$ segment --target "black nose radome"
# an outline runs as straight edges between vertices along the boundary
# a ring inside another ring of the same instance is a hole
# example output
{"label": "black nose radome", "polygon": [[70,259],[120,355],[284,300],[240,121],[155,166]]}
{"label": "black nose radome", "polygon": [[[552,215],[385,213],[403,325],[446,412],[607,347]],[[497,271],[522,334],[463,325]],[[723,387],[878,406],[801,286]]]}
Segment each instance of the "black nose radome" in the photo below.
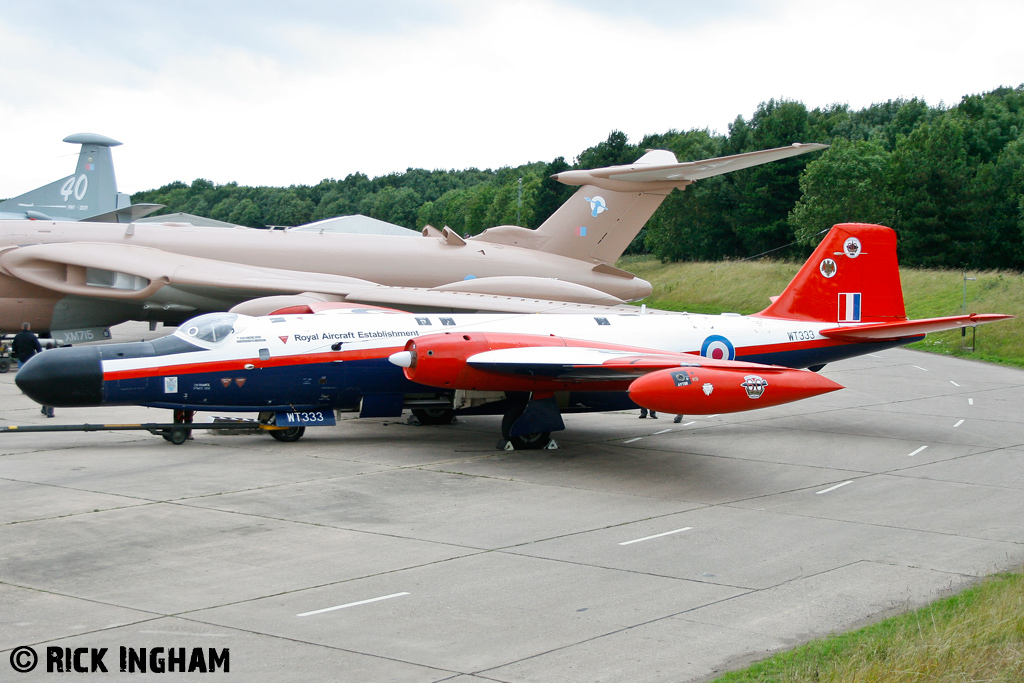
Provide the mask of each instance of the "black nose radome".
{"label": "black nose radome", "polygon": [[33,400],[45,406],[58,407],[80,407],[101,405],[103,398],[103,379],[100,348],[87,346],[53,349],[35,355],[18,371],[15,381],[18,387]]}

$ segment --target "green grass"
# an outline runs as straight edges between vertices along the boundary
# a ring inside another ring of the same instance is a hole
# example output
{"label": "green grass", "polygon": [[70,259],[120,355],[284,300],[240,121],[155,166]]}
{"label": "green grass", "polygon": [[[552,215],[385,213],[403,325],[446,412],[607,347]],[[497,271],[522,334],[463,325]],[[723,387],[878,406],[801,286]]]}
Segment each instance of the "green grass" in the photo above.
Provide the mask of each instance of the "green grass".
{"label": "green grass", "polygon": [[[750,315],[769,305],[769,297],[780,293],[800,268],[798,264],[771,261],[663,264],[651,258],[627,257],[619,261],[618,266],[650,281],[654,287],[653,294],[642,303],[655,308],[703,313],[733,312]],[[964,350],[960,330],[929,335],[924,341],[913,344],[910,348],[1024,367],[1024,274],[1005,272],[968,272],[968,277],[978,278],[967,283],[967,313],[1002,313],[1016,315],[1017,319],[976,327],[975,351]],[[907,314],[910,319],[954,315],[963,313],[964,279],[961,271],[906,269],[900,271]],[[968,329],[966,339],[969,344],[973,335]]]}
{"label": "green grass", "polygon": [[989,578],[977,586],[916,611],[891,618],[857,631],[816,641],[760,662],[742,671],[732,672],[715,679],[715,683],[1018,683],[1024,680],[1024,574],[1005,574]]}

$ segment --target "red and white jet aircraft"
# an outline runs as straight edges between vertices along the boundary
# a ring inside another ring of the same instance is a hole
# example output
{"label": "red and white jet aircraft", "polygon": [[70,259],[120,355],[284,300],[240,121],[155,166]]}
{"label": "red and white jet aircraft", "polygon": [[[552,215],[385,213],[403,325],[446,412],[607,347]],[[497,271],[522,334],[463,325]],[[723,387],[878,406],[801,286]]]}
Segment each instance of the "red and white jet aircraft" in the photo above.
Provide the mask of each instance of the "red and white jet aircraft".
{"label": "red and white jet aircraft", "polygon": [[356,411],[367,417],[397,416],[408,407],[424,421],[450,421],[454,414],[503,414],[502,436],[517,448],[544,447],[551,431],[564,429],[561,413],[643,407],[673,413],[702,414],[733,412],[779,404],[842,388],[837,384],[804,368],[819,369],[827,363],[918,340],[928,332],[980,324],[1011,317],[992,313],[907,321],[900,284],[894,231],[881,225],[847,224],[835,226],[780,296],[763,311],[752,316],[669,313],[614,306],[605,313],[533,315],[489,314],[409,314],[377,309],[338,309],[316,312],[308,305],[260,318],[231,313],[207,314],[182,325],[174,335],[149,342],[61,348],[35,356],[19,373],[16,382],[29,397],[49,406],[142,405],[188,410],[259,411],[265,420],[291,429],[270,432],[282,440],[297,439],[306,425],[333,422],[331,410]]}

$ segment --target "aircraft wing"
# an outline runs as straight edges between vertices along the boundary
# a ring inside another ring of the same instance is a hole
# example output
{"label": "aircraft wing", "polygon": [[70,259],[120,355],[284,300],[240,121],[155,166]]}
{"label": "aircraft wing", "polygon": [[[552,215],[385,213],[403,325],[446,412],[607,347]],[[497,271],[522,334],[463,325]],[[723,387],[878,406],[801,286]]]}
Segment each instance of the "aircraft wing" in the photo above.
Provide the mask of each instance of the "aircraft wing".
{"label": "aircraft wing", "polygon": [[712,368],[764,373],[792,371],[788,368],[740,361],[717,360],[687,353],[670,353],[656,350],[595,348],[570,346],[527,346],[482,352],[469,357],[466,361],[471,368],[491,373],[517,376],[540,377],[562,381],[622,381],[656,371],[674,368]]}
{"label": "aircraft wing", "polygon": [[[468,332],[461,334],[433,334],[408,340],[404,350],[389,356],[390,362],[403,368],[406,378],[429,386],[482,391],[532,391],[535,398],[546,393],[570,390],[593,391],[628,391],[630,399],[639,406],[667,412],[698,414],[736,412],[786,403],[842,388],[839,384],[811,371],[746,362],[711,359],[688,353],[678,353],[550,336]],[[521,430],[538,426],[530,418]]]}
{"label": "aircraft wing", "polygon": [[692,162],[658,163],[659,157],[650,152],[633,164],[586,170],[566,171],[553,176],[557,181],[570,185],[592,185],[611,190],[627,190],[633,188],[633,183],[651,184],[662,183],[666,187],[682,187],[694,181],[743,169],[827,148],[828,145],[817,143],[795,143],[790,146]]}
{"label": "aircraft wing", "polygon": [[164,287],[233,289],[235,295],[259,296],[264,293],[287,293],[314,291],[344,295],[355,289],[375,285],[369,281],[341,276],[316,274],[240,264],[170,253],[149,247],[102,243],[79,243],[70,242],[26,246],[7,250],[0,254],[0,270],[14,277],[45,288],[71,295],[127,300],[145,300]]}
{"label": "aircraft wing", "polygon": [[[160,300],[174,300],[165,288],[222,302],[225,307],[239,305],[236,311],[259,316],[288,305],[329,300],[397,307],[406,310],[507,312],[512,313],[637,311],[619,299],[592,288],[552,278],[522,277],[494,277],[455,282],[432,288],[392,287],[357,278],[248,265],[173,253],[144,246],[103,243],[70,242],[32,245],[7,249],[0,253],[0,272],[53,291],[69,295],[143,302],[159,294]],[[294,299],[283,303],[278,295],[292,295]]]}
{"label": "aircraft wing", "polygon": [[929,333],[972,326],[1012,318],[1012,315],[996,314],[970,314],[966,315],[859,325],[845,326],[821,330],[820,335],[830,338],[845,341],[891,340],[923,335]]}

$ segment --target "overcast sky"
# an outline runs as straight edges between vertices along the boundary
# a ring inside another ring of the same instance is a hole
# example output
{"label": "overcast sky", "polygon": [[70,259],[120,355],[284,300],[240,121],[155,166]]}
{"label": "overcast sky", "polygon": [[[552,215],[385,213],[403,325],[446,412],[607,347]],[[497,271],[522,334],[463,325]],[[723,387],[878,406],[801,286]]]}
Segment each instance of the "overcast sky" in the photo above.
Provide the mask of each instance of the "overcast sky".
{"label": "overcast sky", "polygon": [[360,171],[372,177],[409,168],[495,168],[563,157],[569,160],[618,129],[637,142],[644,134],[704,127],[724,133],[738,114],[749,118],[760,103],[772,98],[800,100],[810,108],[840,102],[858,108],[895,98],[923,97],[930,105],[957,103],[961,96],[1024,83],[1024,4],[1017,0],[858,0],[854,2],[811,0],[372,0],[365,2],[337,0],[159,0],[7,0],[0,15],[0,125],[4,134],[5,163],[0,166],[0,197],[10,197],[72,173],[79,146],[60,141],[72,133],[95,132],[125,143],[113,151],[119,189],[130,193],[197,178],[250,185],[310,184]]}

